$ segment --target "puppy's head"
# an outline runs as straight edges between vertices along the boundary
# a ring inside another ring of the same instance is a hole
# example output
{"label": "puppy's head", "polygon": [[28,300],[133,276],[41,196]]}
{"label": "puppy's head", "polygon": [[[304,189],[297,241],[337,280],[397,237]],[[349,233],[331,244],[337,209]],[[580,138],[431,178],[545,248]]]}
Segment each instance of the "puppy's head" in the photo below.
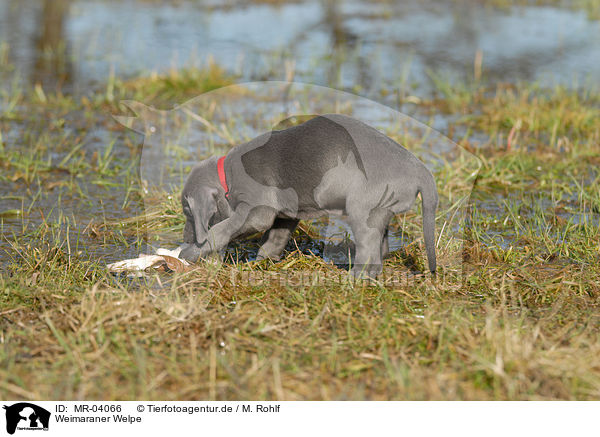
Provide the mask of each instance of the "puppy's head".
{"label": "puppy's head", "polygon": [[183,212],[186,218],[186,222],[184,230],[184,242],[201,246],[206,243],[208,236],[208,230],[215,224],[230,216],[231,210],[218,181],[215,158],[210,158],[196,166],[191,172],[183,188],[181,200]]}

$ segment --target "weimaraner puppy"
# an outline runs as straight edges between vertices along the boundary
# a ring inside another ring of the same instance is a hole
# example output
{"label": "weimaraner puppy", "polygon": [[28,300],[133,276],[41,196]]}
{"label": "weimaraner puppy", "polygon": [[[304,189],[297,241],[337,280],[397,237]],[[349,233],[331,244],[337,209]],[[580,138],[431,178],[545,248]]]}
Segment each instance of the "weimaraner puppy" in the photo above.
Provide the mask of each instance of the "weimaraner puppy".
{"label": "weimaraner puppy", "polygon": [[338,114],[326,114],[286,129],[269,132],[234,148],[224,158],[213,157],[197,164],[190,173],[183,189],[181,201],[186,220],[180,256],[192,263],[214,252],[222,252],[229,242],[243,235],[265,231],[257,259],[278,259],[299,221],[329,214],[337,214],[347,217],[354,237],[356,252],[352,272],[356,276],[377,276],[382,270],[382,259],[388,253],[387,229],[392,216],[410,210],[419,192],[422,198],[424,238],[429,268],[433,274],[436,269],[435,236],[435,220],[438,198],[435,180],[424,164],[406,149],[379,131],[354,118]]}

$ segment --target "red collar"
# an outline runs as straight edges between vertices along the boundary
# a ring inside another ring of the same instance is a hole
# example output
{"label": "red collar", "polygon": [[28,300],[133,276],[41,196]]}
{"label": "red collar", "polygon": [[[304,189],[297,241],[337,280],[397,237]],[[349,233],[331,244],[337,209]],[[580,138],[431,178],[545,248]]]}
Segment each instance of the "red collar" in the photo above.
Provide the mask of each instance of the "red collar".
{"label": "red collar", "polygon": [[221,185],[225,191],[225,197],[228,198],[229,193],[229,189],[227,183],[225,171],[224,166],[225,156],[223,156],[218,159],[217,166],[219,180],[221,184]]}

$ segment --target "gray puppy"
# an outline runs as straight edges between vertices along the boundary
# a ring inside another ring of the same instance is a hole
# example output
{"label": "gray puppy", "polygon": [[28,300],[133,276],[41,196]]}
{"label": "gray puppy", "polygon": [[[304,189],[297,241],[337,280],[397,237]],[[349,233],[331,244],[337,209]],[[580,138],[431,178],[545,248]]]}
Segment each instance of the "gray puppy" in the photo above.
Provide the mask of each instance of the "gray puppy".
{"label": "gray puppy", "polygon": [[352,272],[355,276],[364,275],[374,277],[382,271],[382,260],[388,252],[387,229],[392,216],[409,210],[420,192],[422,196],[424,237],[430,272],[436,272],[435,238],[435,213],[439,202],[434,178],[422,162],[407,150],[384,134],[352,117],[329,113],[288,129],[269,132],[233,149],[224,157],[207,159],[194,167],[185,184],[181,199],[186,221],[180,256],[192,263],[214,252],[222,252],[230,241],[246,234],[265,232],[257,259],[278,259],[300,220],[331,214],[347,216],[356,244],[356,252]]}

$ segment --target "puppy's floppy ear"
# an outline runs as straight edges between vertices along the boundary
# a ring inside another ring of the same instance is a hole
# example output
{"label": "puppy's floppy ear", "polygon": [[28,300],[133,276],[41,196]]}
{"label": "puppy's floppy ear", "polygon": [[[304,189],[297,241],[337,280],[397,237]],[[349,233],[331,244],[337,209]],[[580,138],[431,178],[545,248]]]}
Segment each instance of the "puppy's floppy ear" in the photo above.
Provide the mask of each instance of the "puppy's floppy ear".
{"label": "puppy's floppy ear", "polygon": [[205,243],[208,237],[209,222],[211,218],[217,211],[217,198],[218,190],[215,188],[209,188],[207,187],[200,190],[193,196],[186,196],[194,221],[195,240],[198,245],[201,245]]}

